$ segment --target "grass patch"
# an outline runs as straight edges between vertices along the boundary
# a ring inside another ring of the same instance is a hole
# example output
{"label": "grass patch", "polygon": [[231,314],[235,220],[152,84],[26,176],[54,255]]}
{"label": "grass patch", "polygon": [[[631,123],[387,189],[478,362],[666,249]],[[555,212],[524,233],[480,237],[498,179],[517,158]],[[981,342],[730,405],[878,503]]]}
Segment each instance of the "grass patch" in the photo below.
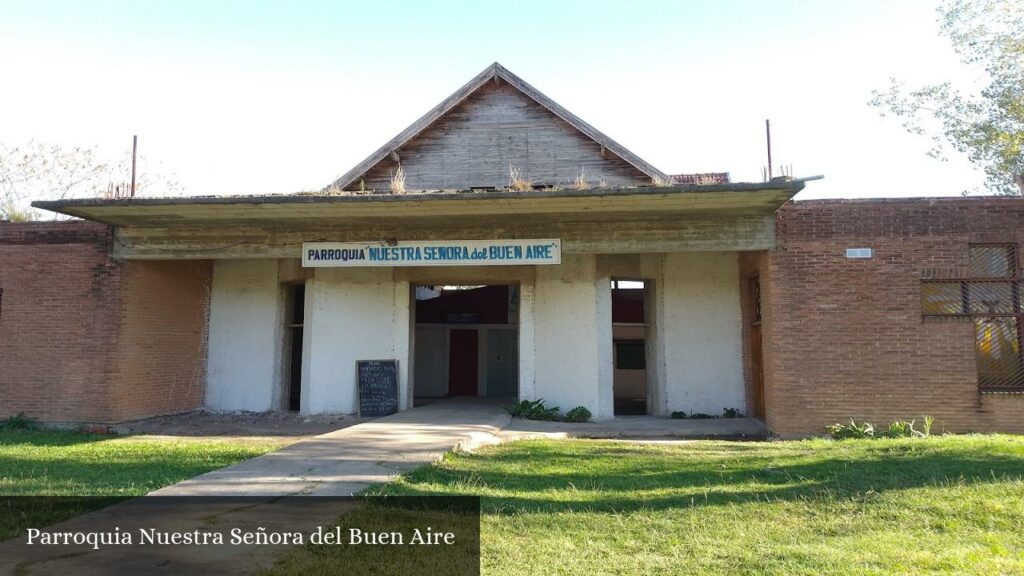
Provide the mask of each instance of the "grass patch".
{"label": "grass patch", "polygon": [[[268,452],[287,444],[287,440],[271,438],[222,439],[136,436],[120,437],[73,432],[24,430],[0,430],[0,496],[139,496],[164,486]],[[53,510],[29,511],[25,514],[0,514],[0,540],[14,536],[26,526],[50,523],[71,517],[52,517]],[[96,507],[102,507],[104,501],[96,500]]]}
{"label": "grass patch", "polygon": [[[753,443],[702,441],[680,444],[649,444],[603,441],[523,441],[494,447],[475,454],[451,454],[440,463],[414,472],[393,483],[372,488],[374,494],[466,494],[483,496],[482,541],[482,572],[489,575],[704,574],[778,575],[861,574],[1024,574],[1024,436],[947,436],[934,438]],[[287,575],[291,560],[277,568]]]}

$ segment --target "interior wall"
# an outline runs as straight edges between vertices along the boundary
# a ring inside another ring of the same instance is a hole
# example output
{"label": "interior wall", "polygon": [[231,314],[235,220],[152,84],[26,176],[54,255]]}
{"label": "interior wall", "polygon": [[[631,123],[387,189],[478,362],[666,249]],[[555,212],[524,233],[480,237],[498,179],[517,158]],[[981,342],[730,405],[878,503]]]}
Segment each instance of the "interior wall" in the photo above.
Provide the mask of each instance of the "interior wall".
{"label": "interior wall", "polygon": [[[615,365],[613,379],[613,389],[615,398],[646,398],[647,378],[647,369],[623,369]],[[644,326],[613,326],[613,341],[628,340],[646,341],[646,330]]]}
{"label": "interior wall", "polygon": [[274,408],[275,393],[280,380],[281,360],[282,302],[277,260],[252,260],[218,260],[214,262],[210,302],[206,404],[210,408],[224,410],[268,411]]}
{"label": "interior wall", "polygon": [[415,396],[423,398],[440,398],[447,395],[448,389],[446,362],[448,333],[445,327],[416,327],[415,354],[416,362],[414,374],[415,380]]}
{"label": "interior wall", "polygon": [[659,288],[663,322],[659,322],[658,331],[664,340],[666,412],[681,411],[721,415],[725,408],[745,409],[745,390],[743,377],[739,267],[738,254],[733,252],[686,252],[666,254],[663,283]]}

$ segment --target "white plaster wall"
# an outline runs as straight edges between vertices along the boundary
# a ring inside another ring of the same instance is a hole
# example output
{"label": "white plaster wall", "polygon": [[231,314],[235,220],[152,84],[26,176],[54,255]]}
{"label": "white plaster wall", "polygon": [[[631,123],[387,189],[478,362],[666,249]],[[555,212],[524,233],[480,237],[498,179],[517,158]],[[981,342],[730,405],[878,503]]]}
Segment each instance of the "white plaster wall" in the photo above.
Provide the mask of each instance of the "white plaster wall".
{"label": "white plaster wall", "polygon": [[659,320],[658,335],[663,341],[666,412],[681,410],[721,415],[724,408],[745,409],[745,399],[742,360],[742,346],[738,256],[732,252],[687,252],[667,254],[664,261],[663,280],[659,285],[659,311],[663,316]]}
{"label": "white plaster wall", "polygon": [[314,279],[307,282],[304,325],[303,372],[301,412],[306,414],[329,413],[355,413],[357,409],[356,360],[397,359],[399,363],[399,406],[408,406],[408,383],[410,331],[408,282],[395,281],[392,268],[322,268],[316,270]]}
{"label": "white plaster wall", "polygon": [[206,406],[218,410],[268,411],[272,409],[281,366],[281,340],[283,304],[278,279],[278,260],[216,260],[213,267],[209,325]]}
{"label": "white plaster wall", "polygon": [[[613,417],[612,380],[612,356],[610,278],[597,276],[596,255],[564,254],[560,266],[537,266],[533,299],[534,383],[533,397],[558,406],[565,411],[577,406],[586,406],[597,420]],[[521,306],[525,315],[521,329],[528,330],[528,306]]]}
{"label": "white plaster wall", "polygon": [[535,342],[535,290],[534,279],[520,283],[519,320],[519,398],[523,400],[536,400],[535,369],[535,355],[536,351]]}

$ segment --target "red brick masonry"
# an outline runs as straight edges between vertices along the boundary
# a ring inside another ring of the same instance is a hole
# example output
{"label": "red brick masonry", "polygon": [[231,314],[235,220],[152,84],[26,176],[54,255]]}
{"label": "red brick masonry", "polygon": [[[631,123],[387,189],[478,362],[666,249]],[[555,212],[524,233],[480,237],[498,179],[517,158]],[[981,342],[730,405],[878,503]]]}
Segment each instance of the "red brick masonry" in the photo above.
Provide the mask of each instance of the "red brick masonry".
{"label": "red brick masonry", "polygon": [[116,262],[109,257],[112,238],[107,226],[83,221],[33,223],[0,223],[0,407],[0,419],[23,411],[32,418],[57,422],[111,422],[194,409],[202,404],[205,375],[205,340],[210,274],[209,262]]}
{"label": "red brick masonry", "polygon": [[[766,422],[775,433],[782,435],[820,434],[826,425],[853,417],[881,424],[896,419],[935,417],[937,431],[999,431],[1024,433],[1024,394],[979,394],[974,353],[975,333],[971,319],[922,319],[920,281],[925,274],[955,274],[968,266],[969,243],[1016,243],[1024,249],[1024,198],[950,198],[936,199],[795,202],[779,210],[776,250],[765,255],[746,255],[742,260],[747,277],[760,270],[762,289]],[[873,248],[873,259],[847,259],[846,248]]]}
{"label": "red brick masonry", "polygon": [[[751,277],[761,278],[765,420],[773,431],[783,436],[817,434],[828,424],[853,417],[884,424],[893,419],[935,417],[937,430],[1024,432],[1024,394],[979,394],[974,355],[974,329],[970,319],[922,319],[920,286],[923,275],[954,275],[968,265],[969,243],[1017,243],[1024,250],[1024,199],[951,198],[937,199],[797,202],[779,210],[776,251],[742,254],[744,330],[749,330],[752,308],[748,288]],[[193,409],[203,404],[206,336],[211,268],[209,261],[113,261],[109,255],[113,240],[106,226],[82,221],[0,225],[0,418],[20,412],[48,421],[110,422]],[[873,248],[873,259],[847,259],[846,248]],[[754,411],[749,341],[746,350],[749,409]]]}

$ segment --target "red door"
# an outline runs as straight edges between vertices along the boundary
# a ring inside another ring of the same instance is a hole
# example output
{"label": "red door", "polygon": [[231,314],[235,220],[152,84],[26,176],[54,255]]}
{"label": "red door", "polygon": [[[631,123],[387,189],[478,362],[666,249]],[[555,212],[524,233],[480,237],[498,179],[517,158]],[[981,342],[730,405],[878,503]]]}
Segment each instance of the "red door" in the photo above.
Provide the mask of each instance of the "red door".
{"label": "red door", "polygon": [[478,331],[474,329],[452,329],[450,333],[449,360],[449,394],[453,396],[478,396]]}

